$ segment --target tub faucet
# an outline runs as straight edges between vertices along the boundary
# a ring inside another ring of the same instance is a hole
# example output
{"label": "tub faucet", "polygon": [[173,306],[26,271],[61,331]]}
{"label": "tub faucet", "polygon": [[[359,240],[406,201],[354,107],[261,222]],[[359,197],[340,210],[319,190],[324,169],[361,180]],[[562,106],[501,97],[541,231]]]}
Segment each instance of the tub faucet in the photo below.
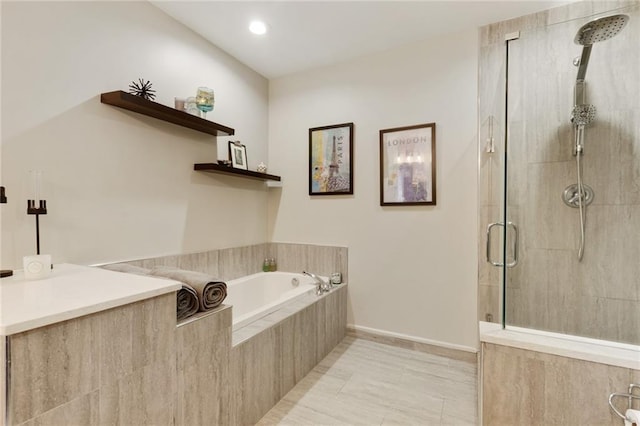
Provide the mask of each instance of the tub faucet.
{"label": "tub faucet", "polygon": [[326,282],[316,275],[312,273],[304,271],[302,273],[309,276],[315,281],[316,285],[316,293],[317,295],[321,295],[322,293],[327,292],[331,290],[331,284],[328,282]]}

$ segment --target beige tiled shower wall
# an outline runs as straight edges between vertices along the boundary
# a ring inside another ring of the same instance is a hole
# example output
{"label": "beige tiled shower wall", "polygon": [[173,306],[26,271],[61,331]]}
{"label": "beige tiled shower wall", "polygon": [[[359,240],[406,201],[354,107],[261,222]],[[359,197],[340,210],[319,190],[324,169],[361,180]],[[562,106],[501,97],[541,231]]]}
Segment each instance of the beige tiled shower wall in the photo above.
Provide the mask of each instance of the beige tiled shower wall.
{"label": "beige tiled shower wall", "polygon": [[343,282],[347,282],[348,274],[348,249],[344,247],[289,243],[279,243],[275,242],[246,246],[214,250],[197,253],[159,257],[126,262],[126,263],[147,268],[158,266],[169,266],[211,274],[225,280],[230,280],[262,271],[262,266],[265,258],[275,258],[278,271],[295,272],[307,271],[323,276],[329,276],[335,272],[340,272],[343,278]]}
{"label": "beige tiled shower wall", "polygon": [[[640,344],[640,255],[640,239],[636,236],[640,225],[640,104],[637,99],[640,88],[640,57],[637,53],[640,39],[640,3],[632,1],[592,2],[585,1],[485,27],[480,30],[479,86],[480,108],[480,251],[484,253],[486,242],[485,232],[488,223],[502,221],[502,201],[504,170],[505,34],[520,30],[520,38],[509,44],[507,219],[519,227],[519,264],[507,270],[506,315],[508,324],[616,341]],[[582,47],[572,42],[579,28],[594,17],[624,12],[631,17],[627,27],[614,38],[594,44],[587,72],[587,102],[597,106],[596,119],[586,128],[583,180],[595,190],[594,202],[587,208],[585,255],[580,263],[577,258],[580,231],[578,210],[564,205],[561,194],[566,187],[577,182],[575,158],[572,154],[573,130],[570,119],[577,68],[572,65],[573,58],[580,55]],[[479,319],[484,320],[489,313],[496,322],[500,317],[500,268],[491,267],[482,256],[479,267]],[[489,117],[493,117],[494,153],[488,153]],[[492,242],[493,259],[500,259],[499,241]],[[498,231],[492,237],[499,240]]]}

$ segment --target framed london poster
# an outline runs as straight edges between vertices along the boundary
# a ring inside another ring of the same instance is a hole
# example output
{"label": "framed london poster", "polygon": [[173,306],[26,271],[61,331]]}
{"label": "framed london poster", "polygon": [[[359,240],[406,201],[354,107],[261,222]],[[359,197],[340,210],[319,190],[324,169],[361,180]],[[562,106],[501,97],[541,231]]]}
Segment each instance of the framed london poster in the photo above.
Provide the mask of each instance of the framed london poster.
{"label": "framed london poster", "polygon": [[405,205],[436,205],[436,159],[435,155],[436,127],[435,123],[410,126],[380,130],[380,205],[384,206]]}
{"label": "framed london poster", "polygon": [[309,129],[309,195],[334,195],[353,194],[353,143],[354,123],[349,123],[312,128]]}

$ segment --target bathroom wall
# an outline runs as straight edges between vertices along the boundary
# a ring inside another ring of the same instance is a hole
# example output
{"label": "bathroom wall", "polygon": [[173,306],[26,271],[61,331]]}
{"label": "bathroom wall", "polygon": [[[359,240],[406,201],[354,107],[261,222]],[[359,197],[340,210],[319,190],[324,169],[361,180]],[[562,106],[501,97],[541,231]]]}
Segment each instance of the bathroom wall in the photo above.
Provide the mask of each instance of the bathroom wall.
{"label": "bathroom wall", "polygon": [[[508,219],[520,228],[520,258],[518,266],[507,270],[506,315],[508,324],[637,344],[640,340],[640,322],[640,266],[636,260],[640,254],[638,239],[633,237],[640,223],[640,201],[638,185],[640,126],[640,109],[634,94],[640,92],[640,60],[636,54],[640,37],[640,8],[637,1],[580,2],[538,14],[485,27],[481,31],[480,84],[480,119],[483,124],[480,136],[481,198],[480,247],[484,249],[486,224],[499,220],[502,187],[504,112],[504,34],[519,30],[521,38],[510,43],[509,90]],[[577,71],[571,62],[583,49],[572,41],[579,28],[592,18],[622,12],[632,16],[626,28],[614,38],[594,44],[587,73],[587,102],[596,105],[596,119],[586,128],[583,181],[595,190],[594,202],[587,208],[585,250],[583,261],[576,259],[580,233],[578,210],[565,206],[561,198],[565,187],[577,182],[576,163],[572,154],[573,132],[569,121],[573,102],[573,89]],[[479,319],[489,313],[499,320],[499,270],[480,260]],[[489,116],[496,117],[497,152],[492,154],[485,151]]]}
{"label": "bathroom wall", "polygon": [[[48,214],[40,218],[42,252],[52,254],[54,262],[90,264],[255,244],[267,242],[267,190],[262,182],[194,172],[193,164],[227,157],[227,140],[241,140],[247,147],[250,168],[267,159],[268,81],[146,2],[2,2],[2,79],[1,184],[7,188],[8,203],[0,208],[2,232],[2,268],[21,268],[22,256],[35,253],[35,218],[26,214],[26,201],[29,196],[28,170],[41,170]],[[236,136],[217,138],[99,103],[99,93],[127,89],[130,82],[141,78],[152,81],[159,104],[172,105],[175,96],[191,96],[200,84],[215,88],[216,107],[206,118],[236,129]]]}
{"label": "bathroom wall", "polygon": [[[476,294],[477,151],[476,145],[477,35],[474,30],[429,40],[340,64],[270,81],[269,129],[269,167],[283,175],[284,186],[269,193],[269,236],[273,242],[296,242],[347,246],[349,250],[349,323],[360,328],[471,350],[477,347]],[[379,196],[379,129],[436,122],[437,206],[381,207]],[[308,128],[346,122],[354,122],[354,195],[312,197],[308,196]]]}

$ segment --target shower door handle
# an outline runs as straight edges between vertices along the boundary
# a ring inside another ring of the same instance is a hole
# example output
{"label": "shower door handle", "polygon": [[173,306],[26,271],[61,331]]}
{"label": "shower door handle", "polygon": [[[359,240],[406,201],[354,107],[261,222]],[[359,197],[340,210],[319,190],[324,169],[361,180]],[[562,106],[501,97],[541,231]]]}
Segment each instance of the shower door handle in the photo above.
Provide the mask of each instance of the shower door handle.
{"label": "shower door handle", "polygon": [[494,262],[491,258],[491,230],[496,226],[504,227],[504,223],[496,222],[488,225],[486,232],[486,261],[490,263],[491,265],[500,267],[505,265],[500,262]]}
{"label": "shower door handle", "polygon": [[[501,267],[506,265],[501,262],[496,262],[491,259],[491,231],[493,227],[498,226],[505,228],[505,224],[501,222],[496,222],[488,225],[486,233],[486,261],[490,263],[491,265]],[[507,222],[507,226],[511,227],[514,231],[513,258],[512,262],[506,264],[507,267],[515,267],[518,262],[518,248],[519,244],[518,229],[516,225],[511,222]]]}
{"label": "shower door handle", "polygon": [[512,228],[514,232],[513,245],[513,258],[512,262],[506,264],[507,267],[514,267],[518,264],[519,240],[519,233],[518,228],[515,224],[511,222],[507,222],[507,226],[511,227]]}

